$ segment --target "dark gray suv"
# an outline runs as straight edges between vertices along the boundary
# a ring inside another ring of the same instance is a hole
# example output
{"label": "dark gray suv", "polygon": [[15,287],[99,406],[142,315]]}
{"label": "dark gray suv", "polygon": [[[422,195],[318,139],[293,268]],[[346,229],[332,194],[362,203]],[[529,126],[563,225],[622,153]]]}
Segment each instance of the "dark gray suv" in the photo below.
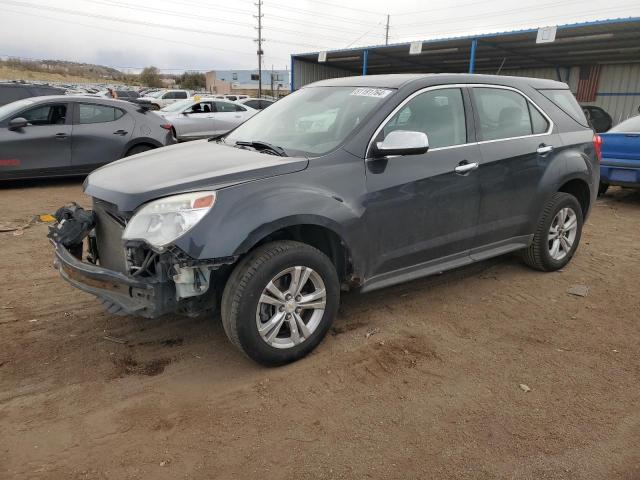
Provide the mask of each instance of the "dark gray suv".
{"label": "dark gray suv", "polygon": [[55,263],[65,281],[97,296],[110,312],[152,317],[168,313],[195,315],[220,309],[224,328],[231,341],[250,358],[267,365],[289,363],[309,353],[325,336],[336,314],[341,290],[370,291],[517,250],[528,265],[544,272],[560,269],[568,263],[578,247],[583,223],[596,197],[599,179],[599,142],[566,84],[547,80],[498,76],[434,74],[351,77],[314,83],[277,102],[224,137],[174,146],[124,159],[97,170],[87,178],[84,191],[94,199],[92,212],[73,206],[57,211],[58,222],[49,232],[55,246]]}

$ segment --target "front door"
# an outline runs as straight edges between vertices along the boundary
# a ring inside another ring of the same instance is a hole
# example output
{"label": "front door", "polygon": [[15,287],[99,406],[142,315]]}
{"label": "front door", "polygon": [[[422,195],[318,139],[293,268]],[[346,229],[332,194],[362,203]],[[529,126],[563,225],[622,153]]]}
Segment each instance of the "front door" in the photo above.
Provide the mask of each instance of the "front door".
{"label": "front door", "polygon": [[476,239],[474,246],[479,251],[473,251],[472,255],[476,260],[489,255],[497,249],[511,250],[520,246],[524,248],[529,242],[528,236],[533,233],[539,207],[538,187],[543,174],[561,145],[557,134],[551,133],[552,125],[547,116],[519,92],[509,88],[483,87],[478,86],[471,89],[477,126],[477,132],[482,157],[478,172],[481,191],[480,209]]}
{"label": "front door", "polygon": [[79,170],[91,171],[101,165],[117,160],[125,154],[126,145],[132,137],[135,124],[133,117],[124,110],[107,105],[88,103],[76,103],[76,112],[74,123],[72,150],[72,165]]}
{"label": "front door", "polygon": [[214,134],[214,110],[213,101],[209,100],[196,103],[183,112],[176,122],[175,127],[181,139],[193,139],[209,137]]}
{"label": "front door", "polygon": [[427,89],[407,101],[386,123],[373,141],[382,141],[385,135],[395,130],[419,131],[427,134],[430,147],[428,153],[366,160],[367,194],[365,213],[370,242],[370,258],[374,259],[367,276],[373,277],[392,272],[400,274],[403,269],[418,269],[448,261],[466,261],[478,218],[479,184],[475,168],[480,157],[478,147],[473,138],[473,124],[466,92],[459,88],[436,88]]}
{"label": "front door", "polygon": [[72,130],[70,108],[68,103],[47,103],[28,108],[13,116],[13,118],[23,117],[29,122],[26,127],[10,131],[7,124],[0,129],[0,176],[4,178],[15,176],[29,177],[63,173],[69,169],[71,162],[71,138]]}

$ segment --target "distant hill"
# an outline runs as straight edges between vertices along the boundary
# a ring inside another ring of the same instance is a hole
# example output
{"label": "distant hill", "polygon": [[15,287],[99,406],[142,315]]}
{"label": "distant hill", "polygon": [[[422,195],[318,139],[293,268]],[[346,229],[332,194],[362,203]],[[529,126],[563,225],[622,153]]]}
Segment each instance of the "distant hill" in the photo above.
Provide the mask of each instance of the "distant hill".
{"label": "distant hill", "polygon": [[0,79],[13,80],[30,80],[84,82],[119,83],[136,83],[137,76],[125,74],[116,69],[100,65],[57,60],[28,60],[12,58],[0,61]]}

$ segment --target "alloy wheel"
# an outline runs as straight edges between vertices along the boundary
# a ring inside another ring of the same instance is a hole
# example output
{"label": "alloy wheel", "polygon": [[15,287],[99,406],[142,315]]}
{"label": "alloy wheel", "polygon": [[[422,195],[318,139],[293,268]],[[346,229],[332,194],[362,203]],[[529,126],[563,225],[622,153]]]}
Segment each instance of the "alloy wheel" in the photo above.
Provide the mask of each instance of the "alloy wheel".
{"label": "alloy wheel", "polygon": [[552,258],[557,261],[564,259],[570,252],[575,241],[578,227],[578,220],[575,211],[570,207],[564,207],[559,210],[554,217],[549,230],[548,237],[548,243],[549,253]]}
{"label": "alloy wheel", "polygon": [[259,299],[256,314],[256,322],[259,334],[266,343],[275,348],[285,349],[295,347],[309,338],[318,327],[323,317],[326,304],[326,288],[321,276],[311,268],[303,266],[295,266],[284,270],[279,273],[266,285]]}

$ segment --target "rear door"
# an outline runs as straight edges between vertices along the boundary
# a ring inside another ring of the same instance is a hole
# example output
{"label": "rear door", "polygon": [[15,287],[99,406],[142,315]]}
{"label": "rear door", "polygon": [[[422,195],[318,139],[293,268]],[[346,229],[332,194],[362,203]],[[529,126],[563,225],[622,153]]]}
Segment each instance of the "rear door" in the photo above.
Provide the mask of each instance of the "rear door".
{"label": "rear door", "polygon": [[9,130],[7,123],[12,119],[7,119],[0,129],[0,173],[3,177],[20,176],[36,176],[61,173],[69,170],[71,163],[71,135],[72,131],[71,116],[71,108],[69,102],[51,102],[29,107],[15,114],[11,118],[24,117],[29,123],[26,127],[15,130]]}
{"label": "rear door", "polygon": [[246,108],[234,103],[226,101],[215,101],[214,128],[215,134],[219,134],[226,133],[245,121],[245,120],[251,116]]}
{"label": "rear door", "polygon": [[478,170],[481,193],[478,229],[473,247],[479,250],[470,252],[476,260],[495,253],[494,249],[514,249],[520,242],[524,248],[528,241],[527,237],[531,232],[531,220],[537,210],[537,189],[544,171],[555,155],[554,149],[561,145],[559,135],[552,133],[553,125],[549,117],[521,92],[513,88],[493,86],[476,86],[471,89],[473,101],[477,135],[482,159]]}
{"label": "rear door", "polygon": [[124,110],[109,105],[87,102],[75,103],[73,136],[71,156],[71,161],[73,168],[83,171],[91,171],[99,166],[118,159],[124,155],[126,146],[132,137],[135,124],[133,117]]}

